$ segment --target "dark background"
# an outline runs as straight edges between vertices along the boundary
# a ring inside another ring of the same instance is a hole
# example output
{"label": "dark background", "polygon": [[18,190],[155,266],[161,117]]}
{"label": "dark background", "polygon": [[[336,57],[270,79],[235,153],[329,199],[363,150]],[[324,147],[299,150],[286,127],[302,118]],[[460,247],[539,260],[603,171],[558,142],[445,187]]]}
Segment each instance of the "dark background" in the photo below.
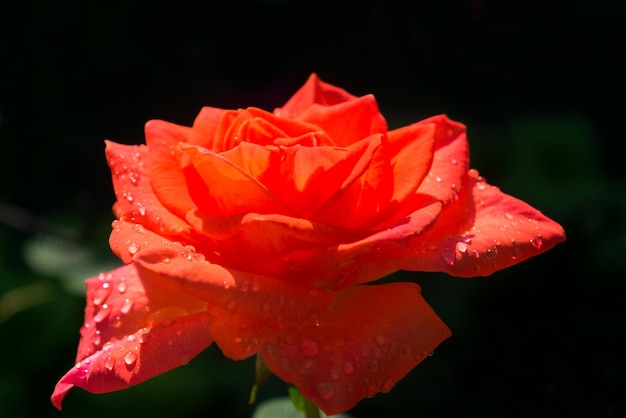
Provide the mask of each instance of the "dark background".
{"label": "dark background", "polygon": [[[100,396],[73,389],[59,414],[48,401],[55,383],[73,363],[84,306],[83,279],[116,264],[108,249],[113,194],[102,140],[142,144],[144,122],[155,117],[189,125],[203,105],[229,108],[256,106],[270,110],[283,104],[312,72],[356,95],[374,93],[392,128],[441,112],[467,124],[473,164],[489,182],[535,206],[564,226],[569,240],[545,254],[485,279],[458,279],[436,274],[399,273],[397,279],[418,281],[431,304],[453,331],[453,337],[388,393],[364,400],[350,412],[355,418],[393,416],[448,417],[614,417],[626,415],[623,349],[625,326],[623,282],[626,277],[626,185],[623,144],[626,3],[619,1],[494,1],[480,0],[393,2],[217,2],[117,1],[0,1],[0,399],[0,417],[87,417],[124,416],[249,417],[253,408],[245,404],[253,375],[253,363],[225,360],[214,346],[188,365],[125,391]],[[275,379],[258,393],[261,400],[284,394],[286,388]]]}

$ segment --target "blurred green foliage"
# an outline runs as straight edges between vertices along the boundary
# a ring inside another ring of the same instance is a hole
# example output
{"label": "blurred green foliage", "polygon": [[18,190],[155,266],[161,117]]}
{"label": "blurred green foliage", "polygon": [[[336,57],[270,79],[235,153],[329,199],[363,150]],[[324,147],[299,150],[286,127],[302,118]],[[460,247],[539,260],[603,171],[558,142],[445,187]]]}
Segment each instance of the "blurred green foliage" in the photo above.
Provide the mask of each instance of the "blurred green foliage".
{"label": "blurred green foliage", "polygon": [[[400,3],[374,2],[344,12],[310,2],[307,9],[293,1],[214,3],[206,13],[179,2],[48,2],[31,0],[0,3],[0,175],[0,395],[0,417],[131,417],[148,416],[249,417],[255,408],[246,404],[254,378],[254,361],[231,362],[213,346],[186,366],[124,391],[96,396],[77,389],[68,394],[62,414],[54,409],[48,399],[57,380],[73,365],[84,306],[83,279],[119,264],[108,249],[113,194],[103,151],[103,139],[135,144],[143,142],[143,122],[156,117],[189,125],[201,107],[279,107],[313,70],[323,79],[357,94],[375,93],[382,111],[394,127],[442,112],[468,125],[473,167],[505,191],[530,203],[565,226],[569,240],[546,254],[485,279],[467,280],[432,274],[398,272],[392,279],[415,280],[423,286],[423,294],[453,331],[453,336],[390,392],[363,401],[350,413],[354,418],[400,416],[408,409],[418,417],[586,416],[611,417],[626,413],[623,396],[624,361],[620,348],[626,331],[622,298],[626,273],[626,188],[621,129],[624,66],[615,51],[624,34],[625,6],[618,2],[521,2],[455,1]],[[258,390],[258,402],[286,394],[286,386],[274,378]]]}

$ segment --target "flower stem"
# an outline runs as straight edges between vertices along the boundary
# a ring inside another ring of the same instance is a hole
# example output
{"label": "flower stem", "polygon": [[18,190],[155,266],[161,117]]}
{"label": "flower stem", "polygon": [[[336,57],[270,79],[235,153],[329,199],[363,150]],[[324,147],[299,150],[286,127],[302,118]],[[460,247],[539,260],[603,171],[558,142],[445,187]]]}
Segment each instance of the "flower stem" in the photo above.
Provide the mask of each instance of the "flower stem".
{"label": "flower stem", "polygon": [[320,418],[320,412],[318,407],[311,400],[304,398],[304,407],[305,417],[308,418]]}

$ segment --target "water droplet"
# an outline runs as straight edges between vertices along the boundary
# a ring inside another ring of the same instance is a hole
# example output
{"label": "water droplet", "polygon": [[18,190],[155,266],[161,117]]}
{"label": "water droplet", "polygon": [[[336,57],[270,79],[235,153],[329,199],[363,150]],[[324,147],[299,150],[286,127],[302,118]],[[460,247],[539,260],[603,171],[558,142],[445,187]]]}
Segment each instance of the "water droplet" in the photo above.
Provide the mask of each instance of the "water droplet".
{"label": "water droplet", "polygon": [[171,326],[176,322],[171,318],[165,318],[162,320],[162,324],[164,328],[166,328]]}
{"label": "water droplet", "polygon": [[132,299],[128,298],[126,298],[120,310],[121,313],[126,314],[131,311],[132,308],[134,303]]}
{"label": "water droplet", "polygon": [[171,261],[169,257],[162,257],[160,261],[163,263],[167,264]]}
{"label": "water droplet", "polygon": [[128,252],[132,255],[136,254],[139,251],[140,247],[137,243],[131,242],[128,247]]}
{"label": "water droplet", "polygon": [[378,370],[379,366],[379,365],[378,361],[374,360],[372,360],[367,363],[367,366],[370,371],[374,371]]}
{"label": "water droplet", "polygon": [[385,337],[382,335],[377,335],[375,338],[376,344],[380,345],[378,346],[384,346],[386,342],[386,341]]}
{"label": "water droplet", "polygon": [[334,389],[332,384],[328,383],[320,383],[317,388],[319,393],[323,398],[328,399],[332,396]]}
{"label": "water droplet", "polygon": [[459,162],[458,161],[455,157],[451,157],[451,162],[454,166],[455,165]]}
{"label": "water droplet", "polygon": [[335,369],[330,369],[329,374],[329,375],[332,380],[338,380],[340,376],[339,377],[339,372]]}
{"label": "water droplet", "polygon": [[122,281],[118,284],[117,289],[119,293],[125,293],[127,289],[127,286],[125,282],[123,281]]}
{"label": "water droplet", "polygon": [[511,220],[515,217],[511,214],[507,212],[506,214],[505,212],[505,218]]}
{"label": "water droplet", "polygon": [[372,349],[372,353],[373,353],[375,357],[380,358],[382,354],[382,352],[380,348],[378,347],[373,347]]}
{"label": "water droplet", "polygon": [[109,356],[109,357],[106,358],[104,364],[105,369],[109,371],[112,371],[115,365],[115,360],[114,358]]}
{"label": "water droplet", "polygon": [[238,344],[242,343],[243,340],[242,337],[234,337],[233,342],[234,340],[234,343]]}
{"label": "water droplet", "polygon": [[308,340],[304,340],[300,345],[300,349],[302,353],[306,356],[312,356],[310,357],[317,355],[317,354],[319,350],[317,345],[316,342]]}
{"label": "water droplet", "polygon": [[436,180],[437,183],[441,183],[442,181],[441,177],[437,176],[435,180]]}
{"label": "water droplet", "polygon": [[190,359],[190,357],[188,355],[184,354],[181,357],[181,365],[187,365],[189,363]]}
{"label": "water droplet", "polygon": [[259,285],[255,282],[253,283],[252,283],[251,287],[251,291],[254,292],[258,292],[259,290]]}
{"label": "water droplet", "polygon": [[343,371],[347,374],[352,374],[354,371],[354,366],[352,362],[346,362],[345,364],[344,362]]}
{"label": "water droplet", "polygon": [[99,306],[100,305],[106,300],[109,295],[111,291],[109,285],[110,284],[105,282],[101,287],[101,288],[96,291],[94,296],[93,296],[92,300],[95,306]]}
{"label": "water droplet", "polygon": [[534,248],[539,249],[542,247],[542,237],[540,234],[537,238],[528,240],[530,243]]}
{"label": "water droplet", "polygon": [[94,321],[97,323],[99,323],[106,319],[109,314],[109,307],[106,303],[102,305],[102,306],[96,315],[95,314]]}
{"label": "water droplet", "polygon": [[152,337],[153,336],[149,333],[147,332],[140,335],[139,342],[140,344],[144,344],[150,341]]}
{"label": "water droplet", "polygon": [[381,387],[382,392],[386,393],[390,391],[395,385],[392,379],[386,378]]}
{"label": "water droplet", "polygon": [[465,253],[467,250],[467,245],[463,242],[457,242],[456,245],[456,250],[461,253]]}
{"label": "water droplet", "polygon": [[453,265],[456,259],[456,254],[455,256],[454,252],[446,252],[442,254],[441,255],[441,259],[447,264],[451,266]]}
{"label": "water droplet", "polygon": [[128,351],[125,355],[124,357],[124,361],[127,366],[132,367],[134,366],[136,362],[138,357],[137,353],[136,353],[132,351]]}

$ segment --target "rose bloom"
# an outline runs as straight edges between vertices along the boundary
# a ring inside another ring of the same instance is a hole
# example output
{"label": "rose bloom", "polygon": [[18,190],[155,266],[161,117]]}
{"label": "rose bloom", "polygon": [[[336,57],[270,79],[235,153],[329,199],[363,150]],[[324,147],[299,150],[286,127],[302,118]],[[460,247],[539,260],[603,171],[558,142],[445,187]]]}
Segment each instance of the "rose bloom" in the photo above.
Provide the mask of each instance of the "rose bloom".
{"label": "rose bloom", "polygon": [[190,128],[155,119],[145,125],[146,145],[132,146],[106,142],[106,154],[117,199],[110,245],[125,265],[87,280],[87,304],[75,366],[58,383],[51,398],[57,409],[73,385],[97,393],[120,390],[185,364],[214,342],[226,356],[237,361],[258,354],[271,372],[297,388],[329,415],[348,410],[362,399],[389,390],[451,334],[449,330],[422,298],[419,285],[409,282],[369,284],[398,270],[442,272],[461,277],[485,276],[546,251],[565,239],[564,230],[537,210],[490,185],[470,167],[465,126],[440,115],[389,132],[373,95],[357,97],[312,75],[285,105],[270,112],[255,108],[232,110],[204,107]]}

